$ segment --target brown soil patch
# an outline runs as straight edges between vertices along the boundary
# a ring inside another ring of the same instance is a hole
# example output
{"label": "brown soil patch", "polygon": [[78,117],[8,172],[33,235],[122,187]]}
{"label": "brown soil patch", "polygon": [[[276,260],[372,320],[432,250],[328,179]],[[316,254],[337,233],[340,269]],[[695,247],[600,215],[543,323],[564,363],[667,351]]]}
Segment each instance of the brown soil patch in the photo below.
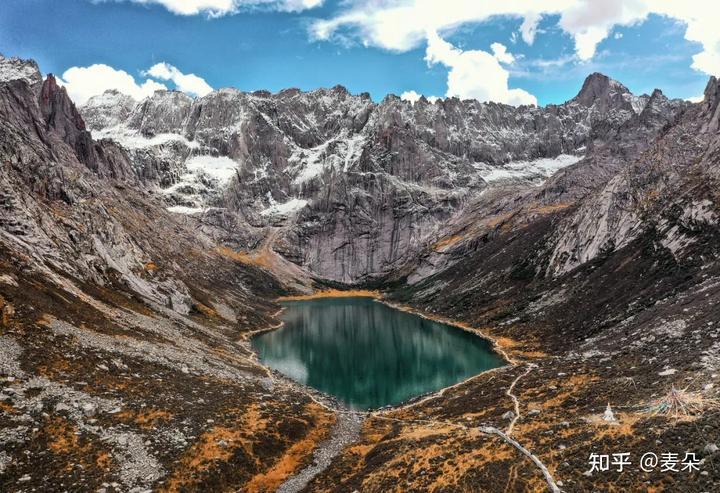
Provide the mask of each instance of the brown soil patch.
{"label": "brown soil patch", "polygon": [[15,312],[13,305],[5,300],[1,295],[0,298],[0,327],[8,327]]}
{"label": "brown soil patch", "polygon": [[562,210],[564,210],[574,205],[570,203],[556,203],[558,204],[540,205],[535,205],[531,206],[528,210],[529,212],[541,214],[550,214]]}

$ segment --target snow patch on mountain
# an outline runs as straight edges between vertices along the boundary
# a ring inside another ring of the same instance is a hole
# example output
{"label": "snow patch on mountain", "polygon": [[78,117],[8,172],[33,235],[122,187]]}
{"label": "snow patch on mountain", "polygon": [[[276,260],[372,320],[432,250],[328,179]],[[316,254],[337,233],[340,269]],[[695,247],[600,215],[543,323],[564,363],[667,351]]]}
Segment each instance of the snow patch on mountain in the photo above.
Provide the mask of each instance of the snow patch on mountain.
{"label": "snow patch on mountain", "polygon": [[171,203],[177,204],[167,209],[172,212],[187,214],[202,212],[204,208],[215,201],[223,189],[237,172],[238,163],[231,159],[223,156],[195,155],[186,160],[184,164],[185,171],[174,184],[161,190]]}
{"label": "snow patch on mountain", "polygon": [[41,82],[42,78],[37,64],[31,60],[23,60],[15,57],[7,58],[0,55],[0,82],[8,82],[16,80],[23,80],[32,85],[36,83]]}
{"label": "snow patch on mountain", "polygon": [[124,125],[137,103],[132,97],[110,88],[100,95],[94,96],[88,100],[86,104],[80,108],[82,114],[87,126],[89,130],[104,129],[114,127],[119,127]]}
{"label": "snow patch on mountain", "polygon": [[293,198],[288,201],[283,203],[275,203],[271,198],[271,206],[261,211],[260,214],[265,216],[288,215],[298,211],[303,208],[308,204],[308,200]]}
{"label": "snow patch on mountain", "polygon": [[501,182],[524,181],[536,182],[539,184],[559,170],[576,163],[582,159],[582,156],[571,155],[567,154],[561,154],[554,158],[543,158],[531,161],[512,161],[501,167],[488,165],[484,163],[476,163],[475,166],[480,171],[480,175],[484,180],[490,184]]}
{"label": "snow patch on mountain", "polygon": [[227,184],[237,171],[238,163],[227,157],[222,156],[218,157],[203,155],[198,155],[192,157],[186,161],[186,167],[189,173],[194,174],[203,173],[218,181],[221,186]]}
{"label": "snow patch on mountain", "polygon": [[297,147],[287,161],[296,174],[294,184],[302,184],[322,174],[325,170],[333,167],[337,170],[347,171],[360,157],[366,139],[364,135],[360,134],[348,136],[346,132],[342,132],[339,138],[333,138],[313,148],[307,148]]}
{"label": "snow patch on mountain", "polygon": [[115,141],[127,150],[144,149],[162,145],[171,142],[180,142],[191,149],[198,149],[200,146],[197,142],[189,140],[182,135],[175,133],[162,133],[149,137],[143,135],[139,132],[131,130],[124,126],[116,126],[92,131],[92,136],[94,140],[107,139]]}
{"label": "snow patch on mountain", "polygon": [[170,212],[181,214],[190,215],[203,212],[204,210],[203,208],[199,207],[175,206],[166,208]]}

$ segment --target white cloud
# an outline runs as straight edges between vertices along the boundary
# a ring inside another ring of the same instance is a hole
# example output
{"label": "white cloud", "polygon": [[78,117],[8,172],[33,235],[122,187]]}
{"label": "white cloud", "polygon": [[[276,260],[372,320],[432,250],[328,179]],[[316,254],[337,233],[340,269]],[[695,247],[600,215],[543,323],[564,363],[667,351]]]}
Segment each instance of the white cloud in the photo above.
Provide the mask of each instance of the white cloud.
{"label": "white cloud", "polygon": [[411,91],[406,91],[401,94],[400,97],[402,100],[409,101],[413,103],[414,103],[419,100],[422,95],[413,90],[409,90]]}
{"label": "white cloud", "polygon": [[500,59],[506,60],[513,60],[512,55],[506,51],[505,47],[499,43],[492,44],[495,55],[481,50],[461,50],[444,40],[436,32],[429,32],[425,59],[429,65],[440,63],[449,68],[447,83],[447,97],[456,96],[466,100],[471,98],[483,101],[494,101],[513,105],[530,104],[537,104],[536,98],[531,94],[521,89],[510,89],[508,85],[509,73],[500,63]]}
{"label": "white cloud", "polygon": [[[317,7],[323,3],[323,0],[128,0],[134,3],[143,4],[156,4],[161,5],[171,12],[180,15],[191,15],[206,14],[212,17],[217,17],[236,13],[244,9],[259,8],[265,8],[282,11],[300,11]],[[93,0],[96,1],[109,1],[107,0]]]}
{"label": "white cloud", "polygon": [[497,42],[493,42],[491,47],[493,54],[498,61],[502,63],[510,64],[514,63],[515,59],[511,53],[507,52],[507,48],[502,44]]}
{"label": "white cloud", "polygon": [[159,79],[173,82],[178,90],[197,96],[203,96],[213,89],[200,77],[193,74],[184,74],[173,66],[163,62],[155,65],[146,72],[141,73],[147,79],[143,81],[136,81],[134,77],[126,72],[104,64],[96,64],[86,67],[72,67],[64,72],[61,77],[57,78],[59,84],[65,87],[69,95],[76,105],[82,105],[93,96],[101,94],[110,89],[114,89],[131,96],[138,101],[152,95],[157,90],[164,90],[168,89],[166,85],[153,79]]}
{"label": "white cloud", "polygon": [[311,26],[311,34],[318,39],[329,39],[342,27],[351,27],[358,31],[363,43],[391,50],[404,51],[417,47],[426,39],[426,32],[446,31],[468,22],[479,22],[498,15],[506,15],[529,18],[522,33],[525,39],[530,39],[534,34],[536,25],[543,10],[536,7],[543,4],[554,5],[554,11],[570,3],[574,0],[506,0],[502,2],[492,2],[473,0],[394,0],[379,1],[374,0],[356,0],[349,2],[352,7],[334,18],[315,21]]}
{"label": "white cloud", "polygon": [[533,44],[537,32],[537,28],[539,23],[541,19],[541,14],[534,12],[529,13],[525,14],[523,22],[520,28],[520,32],[524,41],[529,45]]}
{"label": "white cloud", "polygon": [[96,64],[86,67],[73,67],[65,71],[58,80],[59,84],[65,87],[71,99],[78,105],[82,105],[91,97],[102,93],[109,89],[115,89],[138,100],[142,99],[153,94],[156,89],[167,89],[165,85],[152,80],[146,80],[139,85],[132,76],[123,70],[117,70],[105,64]]}
{"label": "white cloud", "polygon": [[562,11],[559,24],[562,29],[574,37],[578,57],[582,60],[589,60],[594,56],[598,43],[607,38],[613,26],[618,25],[630,25],[644,21],[649,12],[644,0],[578,0]]}
{"label": "white cloud", "polygon": [[[422,96],[422,95],[418,93],[414,90],[404,91],[400,96],[401,99],[413,103],[417,102]],[[435,96],[426,96],[426,98],[430,103],[434,103],[436,101],[441,98]]]}
{"label": "white cloud", "polygon": [[195,96],[203,96],[212,91],[212,87],[202,78],[194,74],[185,74],[172,65],[162,62],[151,67],[144,75],[148,75],[161,80],[172,81],[178,90],[188,93]]}
{"label": "white cloud", "polygon": [[499,2],[473,0],[349,0],[347,9],[335,17],[316,21],[311,26],[311,34],[315,39],[330,40],[338,31],[348,28],[358,36],[364,44],[395,51],[406,51],[421,46],[426,39],[426,32],[447,32],[463,24],[481,22],[495,16],[507,16],[523,18],[519,33],[527,44],[533,43],[538,32],[536,27],[544,15],[560,15],[559,27],[574,39],[577,58],[587,61],[594,56],[598,43],[607,38],[615,26],[629,26],[644,22],[651,13],[678,20],[686,26],[685,39],[699,43],[703,50],[693,56],[692,68],[710,74],[720,74],[720,31],[717,27],[717,21],[720,17],[720,2],[701,0],[507,0]]}

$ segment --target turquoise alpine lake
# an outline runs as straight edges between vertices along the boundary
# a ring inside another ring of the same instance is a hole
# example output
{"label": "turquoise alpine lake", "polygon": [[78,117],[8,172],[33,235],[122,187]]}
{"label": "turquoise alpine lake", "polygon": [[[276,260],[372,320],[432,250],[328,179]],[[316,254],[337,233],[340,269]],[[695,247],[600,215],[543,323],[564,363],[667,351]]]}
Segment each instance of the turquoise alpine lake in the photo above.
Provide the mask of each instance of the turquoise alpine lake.
{"label": "turquoise alpine lake", "polygon": [[489,341],[462,329],[398,310],[369,298],[347,297],[285,302],[282,317],[284,325],[279,329],[259,334],[252,338],[252,343],[263,364],[278,371],[296,381],[330,395],[351,408],[364,410],[399,404],[414,397],[444,388],[487,370],[506,364],[505,360],[493,350]]}

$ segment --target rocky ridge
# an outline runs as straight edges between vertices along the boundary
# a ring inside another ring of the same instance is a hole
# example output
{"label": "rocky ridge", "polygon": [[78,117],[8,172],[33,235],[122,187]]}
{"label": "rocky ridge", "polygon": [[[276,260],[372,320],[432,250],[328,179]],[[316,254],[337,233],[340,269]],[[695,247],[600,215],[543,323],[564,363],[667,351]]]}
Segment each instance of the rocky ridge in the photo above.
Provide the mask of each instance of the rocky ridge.
{"label": "rocky ridge", "polygon": [[399,267],[439,230],[443,224],[491,185],[513,183],[536,185],[558,170],[573,163],[623,132],[623,126],[638,118],[650,100],[661,118],[670,119],[684,104],[678,101],[656,101],[663,96],[633,96],[623,85],[598,73],[589,76],[578,95],[567,103],[545,107],[518,107],[451,98],[430,103],[424,99],[412,104],[392,95],[375,104],[367,94],[351,95],[342,87],[305,92],[291,89],[274,94],[263,92],[247,93],[225,88],[195,100],[174,91],[159,91],[130,110],[115,92],[92,98],[81,110],[94,134],[114,139],[128,150],[136,171],[147,183],[157,185],[175,212],[201,213],[210,207],[224,209],[252,226],[283,225],[283,230],[273,248],[286,258],[322,278],[346,282],[364,282],[383,277]]}

